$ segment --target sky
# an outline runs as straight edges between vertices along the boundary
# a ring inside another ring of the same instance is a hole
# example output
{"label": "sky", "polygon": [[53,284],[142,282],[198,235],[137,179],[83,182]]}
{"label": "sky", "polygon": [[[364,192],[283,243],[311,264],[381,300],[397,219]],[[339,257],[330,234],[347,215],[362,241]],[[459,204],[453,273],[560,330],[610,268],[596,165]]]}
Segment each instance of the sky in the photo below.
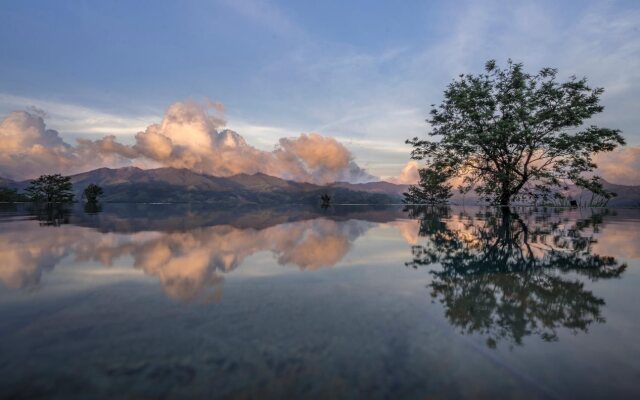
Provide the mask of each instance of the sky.
{"label": "sky", "polygon": [[[591,85],[606,88],[602,100],[606,110],[592,121],[605,127],[621,129],[628,143],[625,149],[601,158],[603,176],[618,183],[640,184],[640,2],[634,1],[432,1],[374,2],[366,1],[278,2],[256,1],[21,1],[0,2],[0,115],[5,135],[0,147],[0,175],[21,179],[46,167],[72,171],[103,165],[174,166],[223,175],[235,172],[266,172],[287,178],[323,183],[336,179],[364,181],[380,177],[406,181],[415,175],[415,164],[408,164],[410,148],[403,141],[414,136],[426,136],[430,128],[425,121],[431,104],[440,102],[445,86],[460,73],[480,73],[487,59],[496,59],[503,66],[510,57],[532,72],[547,66],[558,67],[560,77],[587,76]],[[224,165],[240,154],[260,162]],[[8,144],[9,138],[20,141],[22,147]]]}

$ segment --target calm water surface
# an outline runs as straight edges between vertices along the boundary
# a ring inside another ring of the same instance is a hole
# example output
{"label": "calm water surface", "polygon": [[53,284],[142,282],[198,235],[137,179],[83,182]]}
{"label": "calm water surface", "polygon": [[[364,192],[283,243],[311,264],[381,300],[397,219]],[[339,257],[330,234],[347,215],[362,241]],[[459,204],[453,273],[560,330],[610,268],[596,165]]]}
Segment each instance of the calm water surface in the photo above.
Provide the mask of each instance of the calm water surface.
{"label": "calm water surface", "polygon": [[640,210],[602,210],[516,209],[510,217],[486,208],[417,209],[358,207],[214,210],[175,205],[105,205],[95,209],[31,210],[23,206],[0,208],[0,398],[386,398],[640,398]]}

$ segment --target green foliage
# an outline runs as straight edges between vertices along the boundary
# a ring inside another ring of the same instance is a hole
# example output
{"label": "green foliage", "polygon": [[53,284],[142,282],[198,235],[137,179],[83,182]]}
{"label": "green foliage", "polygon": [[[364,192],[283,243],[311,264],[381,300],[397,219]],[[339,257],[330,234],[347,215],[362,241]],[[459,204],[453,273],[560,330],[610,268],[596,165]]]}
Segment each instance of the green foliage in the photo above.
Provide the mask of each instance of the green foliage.
{"label": "green foliage", "polygon": [[0,202],[9,202],[7,203],[28,201],[28,198],[24,195],[18,193],[16,189],[6,188],[0,188]]}
{"label": "green foliage", "polygon": [[449,175],[463,177],[462,192],[475,188],[476,192],[496,204],[509,204],[515,197],[544,198],[556,195],[571,182],[606,198],[612,196],[604,190],[597,177],[586,179],[583,174],[591,172],[596,166],[591,158],[594,154],[613,150],[625,142],[619,130],[583,125],[587,119],[604,110],[599,101],[604,89],[588,87],[586,78],[571,77],[567,82],[556,82],[557,69],[545,68],[535,74],[523,72],[523,65],[509,60],[506,69],[500,69],[492,59],[485,65],[485,73],[478,75],[461,75],[448,86],[444,93],[444,101],[438,106],[433,105],[428,121],[433,128],[429,135],[442,138],[438,141],[423,140],[416,137],[406,141],[414,146],[412,159],[426,160],[429,165]]}
{"label": "green foliage", "polygon": [[29,199],[36,202],[59,203],[67,203],[73,201],[74,195],[72,192],[72,187],[71,178],[57,174],[53,175],[41,175],[37,180],[32,180],[29,187],[25,190]]}
{"label": "green foliage", "polygon": [[96,203],[99,197],[103,195],[103,189],[99,186],[95,184],[92,183],[87,186],[84,190],[83,194],[87,201],[87,202],[92,203]]}
{"label": "green foliage", "polygon": [[451,185],[447,183],[448,176],[437,170],[430,168],[419,169],[420,180],[417,185],[411,185],[406,193],[403,193],[404,197],[403,202],[406,204],[445,204],[451,196]]}

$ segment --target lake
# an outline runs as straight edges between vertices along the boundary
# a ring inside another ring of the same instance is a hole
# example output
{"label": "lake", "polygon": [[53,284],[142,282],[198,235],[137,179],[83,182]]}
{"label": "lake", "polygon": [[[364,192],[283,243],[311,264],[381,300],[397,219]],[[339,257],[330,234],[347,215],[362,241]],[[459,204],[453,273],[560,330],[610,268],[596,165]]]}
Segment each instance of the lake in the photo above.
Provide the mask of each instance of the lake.
{"label": "lake", "polygon": [[213,209],[186,205],[105,204],[97,207],[76,206],[66,210],[3,205],[0,209],[0,398],[22,399],[161,398],[573,398],[638,398],[640,394],[640,210],[594,209],[514,208],[509,215],[492,208],[452,207],[445,209],[353,206]]}

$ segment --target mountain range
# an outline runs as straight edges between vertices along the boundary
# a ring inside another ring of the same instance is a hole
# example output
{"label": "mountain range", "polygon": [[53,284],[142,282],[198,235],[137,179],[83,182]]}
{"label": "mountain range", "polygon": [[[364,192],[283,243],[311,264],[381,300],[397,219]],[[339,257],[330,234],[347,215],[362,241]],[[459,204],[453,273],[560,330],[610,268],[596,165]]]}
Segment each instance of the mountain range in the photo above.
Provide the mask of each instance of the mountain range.
{"label": "mountain range", "polygon": [[[236,205],[247,204],[285,204],[298,203],[305,204],[319,202],[320,196],[325,193],[330,194],[334,203],[369,204],[378,204],[399,203],[404,186],[382,182],[378,185],[365,184],[364,186],[343,182],[324,186],[287,180],[259,173],[253,175],[241,174],[228,177],[218,177],[198,173],[185,169],[170,168],[142,169],[134,167],[126,167],[116,169],[102,168],[70,176],[77,199],[81,197],[83,189],[92,182],[104,188],[104,195],[101,200],[105,202],[164,203],[203,203]],[[0,186],[22,190],[29,185],[29,181],[16,182],[0,177]]]}
{"label": "mountain range", "polygon": [[[126,167],[116,169],[102,168],[70,176],[77,198],[81,198],[83,189],[91,183],[101,186],[104,191],[103,202],[161,203],[195,203],[236,205],[251,204],[305,204],[318,203],[321,195],[330,194],[334,203],[365,204],[380,204],[401,203],[402,193],[407,191],[409,186],[382,181],[355,184],[346,182],[338,182],[326,185],[320,185],[291,181],[259,173],[251,175],[241,174],[228,177],[216,177],[184,169],[170,168],[142,169],[134,167]],[[640,186],[619,185],[603,181],[604,188],[618,194],[608,204],[614,207],[640,207]],[[463,197],[456,190],[450,201],[454,204],[479,204],[479,198],[472,192]],[[0,186],[23,190],[29,185],[29,181],[18,182],[0,177]],[[579,188],[570,188],[569,193],[573,198],[579,198],[581,194]]]}

